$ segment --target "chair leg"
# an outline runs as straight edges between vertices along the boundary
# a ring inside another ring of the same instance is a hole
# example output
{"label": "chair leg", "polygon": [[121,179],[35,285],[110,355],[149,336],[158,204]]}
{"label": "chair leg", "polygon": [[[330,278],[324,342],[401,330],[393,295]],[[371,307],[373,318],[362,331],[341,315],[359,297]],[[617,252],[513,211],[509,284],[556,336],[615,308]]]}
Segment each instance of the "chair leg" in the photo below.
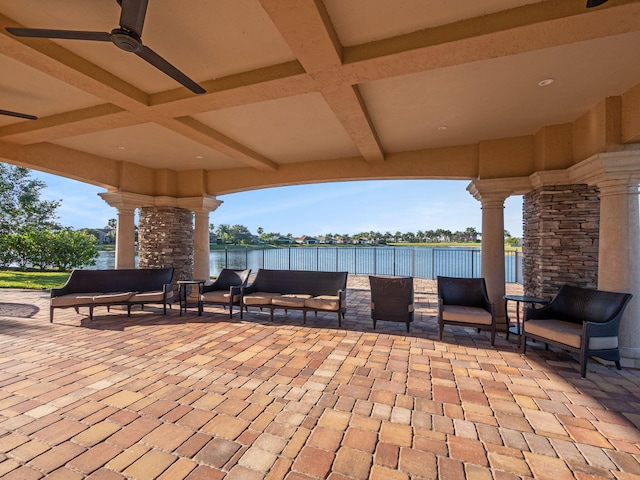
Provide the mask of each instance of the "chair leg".
{"label": "chair leg", "polygon": [[410,331],[410,322],[407,321],[406,323],[407,333],[411,332]]}
{"label": "chair leg", "polygon": [[620,361],[615,361],[615,363],[617,370],[621,370],[621,365]]}

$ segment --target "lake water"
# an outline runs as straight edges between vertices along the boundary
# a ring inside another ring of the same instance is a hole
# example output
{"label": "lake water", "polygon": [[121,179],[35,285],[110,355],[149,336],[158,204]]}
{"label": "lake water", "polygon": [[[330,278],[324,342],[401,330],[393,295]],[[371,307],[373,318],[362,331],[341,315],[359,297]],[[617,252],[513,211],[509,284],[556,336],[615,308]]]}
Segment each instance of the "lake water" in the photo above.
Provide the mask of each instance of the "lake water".
{"label": "lake water", "polygon": [[[370,274],[408,276],[419,278],[433,279],[439,275],[465,277],[476,277],[481,275],[481,252],[480,248],[387,247],[296,247],[292,248],[231,248],[223,250],[215,250],[210,253],[210,271],[212,276],[216,276],[224,268],[244,269],[251,268],[255,273],[259,268],[278,269],[337,271],[346,271],[352,274]],[[520,283],[522,279],[522,254],[518,252],[505,252],[505,280],[510,283]],[[98,269],[112,269],[115,265],[115,252],[100,252],[96,266],[85,268]]]}

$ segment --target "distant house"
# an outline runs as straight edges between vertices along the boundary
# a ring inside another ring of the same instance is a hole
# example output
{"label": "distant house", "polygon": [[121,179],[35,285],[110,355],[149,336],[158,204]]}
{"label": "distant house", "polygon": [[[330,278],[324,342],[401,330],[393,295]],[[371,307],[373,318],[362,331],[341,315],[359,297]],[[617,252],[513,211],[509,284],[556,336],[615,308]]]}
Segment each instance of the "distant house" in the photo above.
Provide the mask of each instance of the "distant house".
{"label": "distant house", "polygon": [[309,245],[314,244],[319,244],[320,242],[319,240],[313,237],[307,236],[303,236],[295,240],[297,243]]}
{"label": "distant house", "polygon": [[275,243],[282,244],[289,244],[293,243],[291,238],[279,236],[275,241]]}

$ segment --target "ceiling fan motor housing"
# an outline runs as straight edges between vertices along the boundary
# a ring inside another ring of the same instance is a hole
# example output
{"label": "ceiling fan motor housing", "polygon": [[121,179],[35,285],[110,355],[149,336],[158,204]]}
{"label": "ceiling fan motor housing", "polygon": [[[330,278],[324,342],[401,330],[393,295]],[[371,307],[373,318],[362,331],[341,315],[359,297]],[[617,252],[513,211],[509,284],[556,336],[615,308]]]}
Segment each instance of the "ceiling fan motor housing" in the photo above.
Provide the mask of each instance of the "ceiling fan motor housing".
{"label": "ceiling fan motor housing", "polygon": [[113,44],[119,48],[127,52],[137,53],[143,50],[143,46],[141,40],[135,33],[119,28],[115,28],[117,29],[112,30],[110,38]]}

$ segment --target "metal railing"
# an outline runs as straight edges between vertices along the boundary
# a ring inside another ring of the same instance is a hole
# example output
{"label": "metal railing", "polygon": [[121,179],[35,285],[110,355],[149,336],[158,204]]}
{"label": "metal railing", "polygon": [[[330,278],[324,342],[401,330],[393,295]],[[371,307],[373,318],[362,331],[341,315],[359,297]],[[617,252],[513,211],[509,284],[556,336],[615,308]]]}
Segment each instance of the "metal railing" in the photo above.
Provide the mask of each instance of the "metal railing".
{"label": "metal railing", "polygon": [[[481,252],[479,248],[439,247],[312,247],[283,247],[279,248],[267,247],[229,247],[224,249],[211,251],[210,266],[211,275],[216,276],[222,268],[246,269],[251,268],[254,272],[261,268],[274,269],[332,271],[346,271],[352,274],[362,274],[408,276],[419,278],[434,279],[438,276],[477,277],[481,276]],[[518,251],[507,251],[505,255],[505,281],[509,283],[522,283],[522,253]]]}

